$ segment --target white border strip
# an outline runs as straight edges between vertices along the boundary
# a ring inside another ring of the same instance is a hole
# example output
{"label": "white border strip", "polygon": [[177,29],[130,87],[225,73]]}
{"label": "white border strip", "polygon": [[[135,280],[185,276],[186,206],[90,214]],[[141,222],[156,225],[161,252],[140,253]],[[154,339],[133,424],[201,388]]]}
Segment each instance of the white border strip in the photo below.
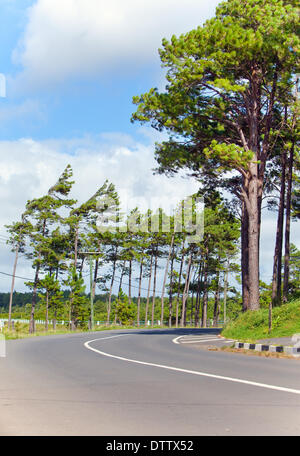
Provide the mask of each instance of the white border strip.
{"label": "white border strip", "polygon": [[85,342],[84,345],[87,349],[91,350],[96,353],[107,357],[137,364],[160,368],[178,372],[180,372],[200,376],[238,383],[279,391],[291,393],[295,394],[300,395],[300,390],[289,388],[272,385],[256,382],[235,378],[223,376],[196,371],[179,368],[136,360],[131,359],[118,356],[114,355],[98,350],[94,348],[89,345],[93,342],[108,339],[120,337],[132,334],[123,334],[97,339],[95,339]]}

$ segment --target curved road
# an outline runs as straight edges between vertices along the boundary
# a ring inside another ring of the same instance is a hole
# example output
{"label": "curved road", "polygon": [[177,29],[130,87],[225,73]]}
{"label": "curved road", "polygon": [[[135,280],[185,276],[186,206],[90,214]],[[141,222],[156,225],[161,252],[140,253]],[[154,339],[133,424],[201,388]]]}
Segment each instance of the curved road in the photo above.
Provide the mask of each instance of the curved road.
{"label": "curved road", "polygon": [[194,349],[190,346],[173,343],[173,339],[189,334],[217,334],[215,330],[182,330],[110,331],[26,339],[7,342],[7,358],[0,358],[0,435],[92,435],[115,436],[163,436],[240,435],[300,435],[300,360],[276,359]]}

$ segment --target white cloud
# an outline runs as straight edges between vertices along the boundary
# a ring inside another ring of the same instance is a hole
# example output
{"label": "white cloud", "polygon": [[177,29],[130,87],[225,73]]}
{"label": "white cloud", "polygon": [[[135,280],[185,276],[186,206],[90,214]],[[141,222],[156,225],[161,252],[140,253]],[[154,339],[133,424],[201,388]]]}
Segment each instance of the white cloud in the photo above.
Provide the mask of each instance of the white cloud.
{"label": "white cloud", "polygon": [[[93,137],[65,140],[36,141],[32,139],[21,139],[17,141],[0,141],[1,166],[0,171],[0,201],[1,205],[0,220],[0,271],[10,273],[13,262],[13,255],[9,253],[9,247],[4,245],[1,236],[7,236],[4,225],[19,220],[28,199],[42,196],[57,179],[68,163],[73,167],[75,184],[71,195],[81,203],[87,199],[103,184],[106,178],[114,184],[124,204],[128,198],[130,207],[135,207],[137,201],[142,199],[147,205],[152,200],[158,201],[165,209],[176,192],[178,200],[197,190],[198,186],[196,182],[178,177],[174,179],[170,179],[164,176],[153,176],[152,170],[155,166],[153,155],[153,144],[146,146],[136,142],[127,135],[109,133]],[[17,275],[32,277],[33,273],[29,263],[23,258],[19,264]],[[5,291],[9,289],[10,277],[0,276],[0,290]],[[25,290],[21,278],[16,286],[18,290]]]}
{"label": "white cloud", "polygon": [[28,11],[28,22],[23,36],[13,56],[15,62],[22,65],[24,69],[21,80],[32,86],[63,82],[70,77],[85,76],[107,73],[113,69],[121,69],[122,73],[135,69],[138,65],[159,60],[157,50],[163,37],[169,38],[174,34],[178,35],[202,24],[204,20],[213,15],[219,0],[186,0],[182,2],[178,0],[112,0],[108,2],[104,0],[38,0]]}

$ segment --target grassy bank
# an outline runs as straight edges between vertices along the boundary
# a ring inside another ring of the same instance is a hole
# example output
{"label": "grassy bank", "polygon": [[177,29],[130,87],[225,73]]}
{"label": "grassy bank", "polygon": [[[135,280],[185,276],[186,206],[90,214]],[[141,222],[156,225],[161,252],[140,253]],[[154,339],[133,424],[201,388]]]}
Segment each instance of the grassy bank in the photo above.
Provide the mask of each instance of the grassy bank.
{"label": "grassy bank", "polygon": [[[15,325],[15,329],[10,329],[4,328],[1,333],[4,335],[6,340],[16,339],[20,339],[32,337],[45,336],[57,335],[68,334],[87,333],[92,331],[89,330],[81,329],[79,328],[74,331],[69,330],[67,327],[60,327],[55,330],[50,327],[46,332],[44,325],[36,325],[36,330],[34,334],[29,334],[29,324],[25,323],[19,323]],[[136,327],[138,326],[121,325],[112,325],[110,326],[102,325],[100,326],[95,326],[94,332],[95,331],[120,330],[139,329],[161,329],[162,327],[157,325],[153,326],[153,328],[149,326],[147,328],[144,326]],[[163,328],[168,328],[164,325]]]}
{"label": "grassy bank", "polygon": [[257,311],[248,311],[242,314],[224,328],[221,334],[225,337],[245,341],[254,342],[259,339],[275,337],[289,337],[296,333],[300,333],[300,299],[287,304],[274,308],[272,314],[272,329],[270,333],[268,330],[268,309],[261,309]]}
{"label": "grassy bank", "polygon": [[[8,330],[7,328],[4,328],[3,332],[2,332],[7,340],[12,339],[21,339],[31,337],[43,336],[54,335],[77,333],[87,332],[86,331],[78,329],[75,331],[71,331],[65,327],[61,327],[55,330],[50,328],[46,332],[44,325],[36,325],[36,330],[33,334],[29,334],[29,324],[25,323],[17,324],[16,323],[14,331],[13,329]],[[95,330],[113,329],[117,329],[117,327],[100,327]]]}

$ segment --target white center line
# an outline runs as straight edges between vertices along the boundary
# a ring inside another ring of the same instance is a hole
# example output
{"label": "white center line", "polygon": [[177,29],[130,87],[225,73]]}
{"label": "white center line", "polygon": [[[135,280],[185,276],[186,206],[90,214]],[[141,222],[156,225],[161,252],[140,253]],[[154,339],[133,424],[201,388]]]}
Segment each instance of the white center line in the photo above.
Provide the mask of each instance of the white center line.
{"label": "white center line", "polygon": [[149,366],[179,372],[221,380],[244,384],[258,387],[268,389],[300,395],[300,390],[284,387],[262,383],[247,380],[236,378],[218,375],[208,373],[185,369],[153,363],[146,362],[127,358],[114,355],[98,350],[90,346],[91,342],[99,341],[107,339],[120,337],[132,334],[124,334],[97,339],[90,340],[84,343],[84,346],[88,349],[94,352],[103,356],[120,360],[137,364]]}

